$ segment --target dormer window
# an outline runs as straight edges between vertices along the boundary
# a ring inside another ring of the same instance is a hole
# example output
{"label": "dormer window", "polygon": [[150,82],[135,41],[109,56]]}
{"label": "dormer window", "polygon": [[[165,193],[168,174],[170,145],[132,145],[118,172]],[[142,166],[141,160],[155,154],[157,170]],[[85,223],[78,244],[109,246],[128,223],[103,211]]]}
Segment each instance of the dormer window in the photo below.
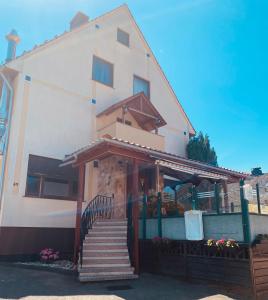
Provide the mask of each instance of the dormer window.
{"label": "dormer window", "polygon": [[128,47],[129,47],[129,39],[130,41],[129,35],[128,33],[118,28],[117,31],[117,41],[122,44]]}

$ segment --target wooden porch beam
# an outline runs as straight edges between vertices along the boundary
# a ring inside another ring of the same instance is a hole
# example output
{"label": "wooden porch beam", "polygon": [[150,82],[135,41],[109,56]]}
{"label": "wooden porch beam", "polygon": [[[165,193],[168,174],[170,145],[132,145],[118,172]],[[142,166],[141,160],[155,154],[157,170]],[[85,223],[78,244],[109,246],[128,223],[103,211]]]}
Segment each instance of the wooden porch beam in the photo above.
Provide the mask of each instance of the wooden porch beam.
{"label": "wooden porch beam", "polygon": [[155,120],[158,120],[158,118],[154,116],[141,111],[130,107],[128,107],[128,110],[142,115]]}
{"label": "wooden porch beam", "polygon": [[74,253],[73,260],[75,264],[77,263],[77,259],[80,246],[80,235],[81,223],[82,207],[82,203],[84,199],[84,195],[85,177],[85,164],[81,164],[79,167],[78,182],[78,196],[77,201],[76,220],[75,234]]}
{"label": "wooden porch beam", "polygon": [[140,161],[151,163],[153,164],[154,160],[145,153],[143,153],[129,149],[118,147],[116,145],[115,145],[108,144],[104,146],[104,145],[100,148],[98,148],[93,151],[88,151],[88,152],[81,155],[78,159],[74,166],[78,166],[82,163],[87,163],[94,160],[99,159],[101,159],[111,155],[115,155],[122,156],[127,158],[136,159]]}

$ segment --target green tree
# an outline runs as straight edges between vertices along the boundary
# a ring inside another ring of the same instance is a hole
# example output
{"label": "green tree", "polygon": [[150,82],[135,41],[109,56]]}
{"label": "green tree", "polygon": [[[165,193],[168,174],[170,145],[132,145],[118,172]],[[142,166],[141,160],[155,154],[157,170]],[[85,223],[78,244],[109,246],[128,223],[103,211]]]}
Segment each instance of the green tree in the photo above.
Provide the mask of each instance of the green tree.
{"label": "green tree", "polygon": [[217,160],[217,156],[214,148],[210,146],[210,142],[209,138],[207,134],[205,135],[204,136],[202,132],[198,132],[200,133],[195,137],[191,138],[187,146],[187,152],[188,158],[195,160],[196,160],[207,163],[214,166],[218,166]]}

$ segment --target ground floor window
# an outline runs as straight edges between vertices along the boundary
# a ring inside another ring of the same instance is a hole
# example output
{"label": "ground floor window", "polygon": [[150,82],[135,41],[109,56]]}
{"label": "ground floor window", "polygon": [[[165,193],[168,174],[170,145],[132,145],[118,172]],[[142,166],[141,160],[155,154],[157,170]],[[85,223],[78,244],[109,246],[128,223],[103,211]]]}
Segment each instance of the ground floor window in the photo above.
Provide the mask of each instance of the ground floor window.
{"label": "ground floor window", "polygon": [[77,195],[78,191],[78,170],[71,167],[72,166],[60,167],[61,160],[44,157],[33,155],[29,155],[28,168],[27,173],[26,192],[26,196],[31,197],[47,198],[69,200],[76,200]]}

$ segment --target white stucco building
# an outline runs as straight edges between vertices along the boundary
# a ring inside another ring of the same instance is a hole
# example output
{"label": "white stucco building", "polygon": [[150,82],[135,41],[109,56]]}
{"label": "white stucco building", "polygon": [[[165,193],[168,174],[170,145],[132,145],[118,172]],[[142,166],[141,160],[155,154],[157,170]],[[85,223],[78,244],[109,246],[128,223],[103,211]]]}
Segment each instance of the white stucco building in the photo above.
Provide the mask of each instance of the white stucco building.
{"label": "white stucco building", "polygon": [[[2,92],[2,103],[5,96],[7,114],[6,133],[1,139],[5,144],[3,155],[0,208],[0,255],[23,254],[25,246],[21,240],[16,240],[16,236],[34,238],[38,236],[38,230],[45,237],[66,236],[66,243],[68,248],[75,223],[76,202],[73,201],[77,192],[75,171],[69,170],[55,174],[55,168],[66,155],[86,145],[100,137],[106,136],[119,138],[185,157],[186,146],[190,136],[196,134],[154,55],[138,27],[127,6],[124,5],[93,20],[89,20],[83,13],[78,13],[71,22],[70,30],[15,58],[15,48],[20,39],[14,31],[9,37],[9,56],[6,63],[0,67],[1,76],[0,93]],[[160,128],[158,116],[154,116],[157,130],[143,128],[132,114],[126,113],[126,122],[120,119],[121,113],[116,109],[108,116],[101,113],[111,106],[140,92],[145,94],[153,106],[161,115],[163,122]],[[85,197],[88,201],[97,194],[94,190],[93,167],[88,166],[86,171],[90,179],[85,182]],[[2,248],[2,242],[12,236],[13,242]],[[36,247],[30,246],[26,253],[36,251]]]}

